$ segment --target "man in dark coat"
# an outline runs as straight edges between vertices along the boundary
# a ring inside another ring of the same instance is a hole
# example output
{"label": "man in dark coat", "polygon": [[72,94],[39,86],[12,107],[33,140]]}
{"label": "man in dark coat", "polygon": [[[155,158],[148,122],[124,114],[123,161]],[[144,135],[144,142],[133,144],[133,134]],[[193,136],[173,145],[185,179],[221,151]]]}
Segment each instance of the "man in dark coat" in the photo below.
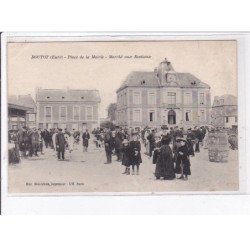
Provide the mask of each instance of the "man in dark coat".
{"label": "man in dark coat", "polygon": [[178,147],[177,152],[176,165],[175,172],[176,174],[180,174],[180,177],[177,179],[182,179],[186,180],[188,179],[188,175],[191,175],[190,165],[191,166],[189,158],[189,154],[186,140],[182,138],[180,138],[176,141],[180,143],[180,147]]}
{"label": "man in dark coat", "polygon": [[39,134],[36,128],[33,128],[33,130],[31,134],[30,133],[31,139],[31,148],[29,153],[31,154],[28,156],[32,156],[34,154],[36,156],[38,156],[39,146]]}
{"label": "man in dark coat", "polygon": [[187,138],[187,143],[189,154],[189,155],[194,156],[195,156],[194,150],[194,146],[195,136],[190,127],[187,131],[187,135],[186,140]]}
{"label": "man in dark coat", "polygon": [[203,138],[202,132],[200,128],[195,127],[194,132],[193,130],[195,137],[195,152],[199,153],[200,151],[200,142],[202,142]]}
{"label": "man in dark coat", "polygon": [[83,133],[82,135],[83,149],[84,152],[87,152],[89,143],[90,135],[88,131],[88,129],[86,129]]}
{"label": "man in dark coat", "polygon": [[19,148],[21,152],[23,157],[27,157],[27,151],[29,148],[29,140],[28,136],[27,129],[28,128],[24,127],[18,131],[19,143]]}
{"label": "man in dark coat", "polygon": [[151,132],[147,137],[148,142],[149,140],[149,157],[151,157],[155,147],[155,131],[153,128]]}
{"label": "man in dark coat", "polygon": [[45,143],[45,147],[48,148],[49,144],[49,136],[50,138],[49,131],[46,129],[45,128],[43,132],[42,130],[42,134],[41,134],[43,139]]}
{"label": "man in dark coat", "polygon": [[48,136],[49,141],[49,145],[51,149],[54,149],[55,145],[53,145],[53,141],[52,138],[54,133],[55,133],[54,129],[50,129],[49,134],[49,138]]}
{"label": "man in dark coat", "polygon": [[133,133],[132,136],[133,139],[132,140],[130,143],[131,153],[131,160],[130,164],[132,165],[132,173],[134,176],[134,168],[136,165],[137,169],[137,175],[139,175],[139,167],[142,162],[141,153],[140,154],[141,148],[141,144],[139,140],[138,139],[138,135],[137,133]]}
{"label": "man in dark coat", "polygon": [[65,140],[64,134],[62,133],[62,129],[59,129],[58,133],[55,138],[56,148],[56,149],[58,153],[58,160],[60,160],[62,156],[62,161],[63,159],[64,161],[65,145],[66,141]]}
{"label": "man in dark coat", "polygon": [[111,164],[112,162],[112,156],[113,142],[110,130],[109,129],[105,129],[104,140],[105,150],[106,154],[107,162],[103,163],[106,164]]}

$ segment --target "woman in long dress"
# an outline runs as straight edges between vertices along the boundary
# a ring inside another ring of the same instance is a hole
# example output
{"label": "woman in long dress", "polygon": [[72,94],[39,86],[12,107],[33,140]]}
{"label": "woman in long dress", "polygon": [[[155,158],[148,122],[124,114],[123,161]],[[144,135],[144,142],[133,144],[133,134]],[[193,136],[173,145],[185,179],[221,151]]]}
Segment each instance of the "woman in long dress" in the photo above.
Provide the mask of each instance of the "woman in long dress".
{"label": "woman in long dress", "polygon": [[161,145],[160,149],[157,150],[156,165],[155,173],[156,179],[160,179],[162,176],[164,179],[165,180],[171,180],[175,179],[175,174],[173,160],[173,155],[172,150],[169,145],[171,141],[171,137],[163,137],[161,141]]}

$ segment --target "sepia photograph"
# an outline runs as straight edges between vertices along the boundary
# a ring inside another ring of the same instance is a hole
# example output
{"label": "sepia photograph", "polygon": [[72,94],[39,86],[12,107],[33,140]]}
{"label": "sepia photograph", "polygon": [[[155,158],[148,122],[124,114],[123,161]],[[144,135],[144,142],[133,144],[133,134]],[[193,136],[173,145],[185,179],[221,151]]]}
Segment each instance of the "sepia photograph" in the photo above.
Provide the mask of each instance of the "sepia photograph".
{"label": "sepia photograph", "polygon": [[7,98],[8,120],[7,130],[8,136],[8,193],[13,195],[33,194],[91,194],[112,193],[123,194],[192,192],[239,192],[238,129],[237,60],[237,40],[200,40],[74,41],[9,41],[6,46]]}

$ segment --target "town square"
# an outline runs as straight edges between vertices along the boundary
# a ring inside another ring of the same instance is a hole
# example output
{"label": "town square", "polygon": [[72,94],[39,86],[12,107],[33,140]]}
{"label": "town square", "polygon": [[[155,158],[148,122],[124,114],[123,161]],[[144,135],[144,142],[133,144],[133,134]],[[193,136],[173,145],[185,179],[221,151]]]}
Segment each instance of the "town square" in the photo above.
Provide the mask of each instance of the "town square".
{"label": "town square", "polygon": [[[226,93],[222,90],[217,93],[216,85],[211,86],[207,81],[202,80],[191,72],[177,70],[174,62],[165,57],[156,63],[153,68],[145,70],[142,68],[138,71],[137,60],[152,60],[152,56],[134,59],[134,68],[127,61],[122,63],[130,66],[132,70],[123,69],[122,78],[109,90],[108,86],[89,83],[86,87],[82,84],[77,88],[69,86],[65,88],[58,84],[56,88],[37,83],[31,94],[8,95],[8,133],[9,143],[8,192],[13,193],[107,193],[120,193],[200,192],[239,191],[238,138],[238,127],[237,96],[233,91]],[[95,59],[90,67],[88,62],[77,62],[77,66],[82,64],[96,72],[96,76],[100,79],[99,68],[102,64],[108,70],[117,65],[105,58],[101,60]],[[114,79],[120,74],[114,71]],[[233,51],[234,46],[232,42],[229,47]],[[234,65],[230,62],[230,68]]]}

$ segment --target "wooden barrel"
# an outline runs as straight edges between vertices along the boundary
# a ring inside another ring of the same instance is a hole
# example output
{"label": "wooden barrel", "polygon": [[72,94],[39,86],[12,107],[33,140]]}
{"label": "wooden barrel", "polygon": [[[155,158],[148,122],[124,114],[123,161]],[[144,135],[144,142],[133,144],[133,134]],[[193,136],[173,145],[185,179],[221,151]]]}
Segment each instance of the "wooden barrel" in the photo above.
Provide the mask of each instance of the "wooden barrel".
{"label": "wooden barrel", "polygon": [[228,154],[229,150],[228,137],[226,132],[220,131],[216,131],[214,132],[210,132],[208,135],[208,147],[209,161],[214,162],[227,162],[228,160]]}

